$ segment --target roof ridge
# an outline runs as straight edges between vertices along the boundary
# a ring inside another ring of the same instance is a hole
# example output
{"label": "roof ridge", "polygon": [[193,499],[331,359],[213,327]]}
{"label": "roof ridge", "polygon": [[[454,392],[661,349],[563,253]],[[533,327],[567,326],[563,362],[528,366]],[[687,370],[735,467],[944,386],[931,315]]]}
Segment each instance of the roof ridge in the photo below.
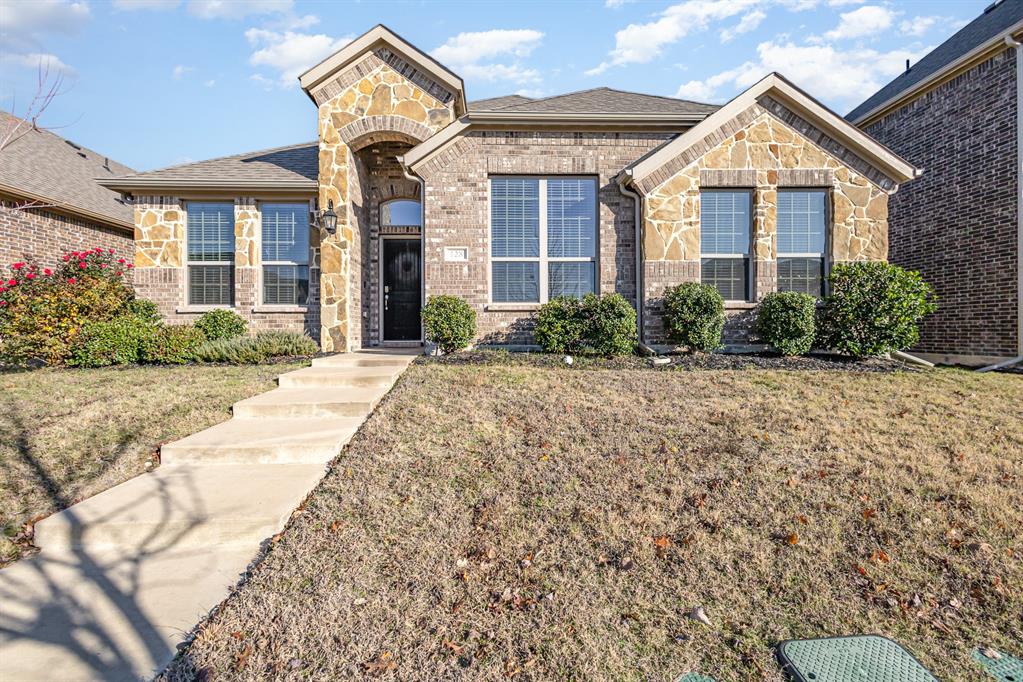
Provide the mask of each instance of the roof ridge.
{"label": "roof ridge", "polygon": [[211,162],[235,159],[240,159],[246,157],[299,148],[314,145],[318,145],[318,140],[313,140],[305,142],[246,152],[218,157],[216,157],[172,165],[144,171],[138,171],[131,175],[119,176],[113,179],[123,179],[171,170],[179,169]]}

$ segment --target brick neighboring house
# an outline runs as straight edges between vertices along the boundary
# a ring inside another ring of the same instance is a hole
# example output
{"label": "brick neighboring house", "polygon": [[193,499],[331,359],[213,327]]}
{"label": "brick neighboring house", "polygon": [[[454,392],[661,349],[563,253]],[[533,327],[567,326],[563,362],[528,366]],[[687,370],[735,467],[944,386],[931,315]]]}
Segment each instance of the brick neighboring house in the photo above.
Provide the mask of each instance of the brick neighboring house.
{"label": "brick neighboring house", "polygon": [[1023,219],[1019,176],[1023,133],[1020,83],[1023,55],[1016,44],[1023,40],[1023,0],[1001,0],[848,114],[846,118],[927,172],[892,198],[890,209],[890,257],[892,262],[919,271],[940,296],[938,312],[923,320],[921,341],[914,351],[919,355],[940,362],[971,365],[992,364],[1023,355],[1023,274],[1019,265],[1023,249]]}
{"label": "brick neighboring house", "polygon": [[101,181],[133,199],[136,230],[136,285],[169,319],[188,320],[211,307],[230,306],[249,319],[252,326],[312,330],[325,351],[421,342],[420,306],[430,294],[461,295],[477,310],[480,343],[529,345],[536,308],[556,295],[619,292],[638,307],[643,342],[663,343],[658,302],[666,286],[700,279],[718,287],[728,301],[730,343],[749,344],[749,312],[766,293],[779,289],[821,292],[826,271],[835,261],[884,260],[888,252],[887,204],[889,195],[918,172],[911,165],[774,73],[722,107],[602,88],[539,99],[511,96],[467,103],[461,78],[383,26],[377,26],[301,76],[300,84],[317,108],[318,141]]}
{"label": "brick neighboring house", "polygon": [[117,192],[99,185],[97,178],[110,178],[133,172],[130,168],[46,130],[34,129],[31,124],[0,110],[0,131],[17,130],[11,141],[0,153],[0,268],[29,257],[50,266],[66,251],[98,247],[111,248],[128,257],[133,251],[133,224],[131,207]]}

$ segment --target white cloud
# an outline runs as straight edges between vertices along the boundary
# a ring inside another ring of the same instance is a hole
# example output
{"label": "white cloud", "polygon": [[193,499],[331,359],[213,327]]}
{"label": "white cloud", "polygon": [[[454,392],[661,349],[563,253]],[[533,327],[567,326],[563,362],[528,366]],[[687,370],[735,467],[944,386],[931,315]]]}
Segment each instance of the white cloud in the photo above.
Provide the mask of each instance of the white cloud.
{"label": "white cloud", "polygon": [[272,14],[292,11],[293,0],[189,0],[188,5],[189,13],[202,19],[237,19],[252,15]]}
{"label": "white cloud", "polygon": [[655,21],[639,24],[630,24],[615,34],[615,47],[610,51],[608,60],[587,71],[586,75],[595,75],[605,72],[609,67],[633,63],[646,63],[659,56],[663,48],[678,41],[694,31],[706,29],[711,22],[730,18],[752,9],[759,4],[759,0],[688,0],[666,8]]}
{"label": "white cloud", "polygon": [[605,0],[605,8],[616,9],[623,7],[624,5],[637,1],[635,0]]}
{"label": "white cloud", "polygon": [[727,43],[732,41],[738,35],[750,32],[756,29],[767,16],[765,12],[761,10],[754,10],[744,15],[736,26],[730,29],[723,29],[720,33],[720,38],[722,43]]}
{"label": "white cloud", "polygon": [[181,4],[181,0],[113,0],[113,4],[116,9],[124,11],[133,11],[144,10],[163,11],[177,8]]}
{"label": "white cloud", "polygon": [[189,72],[194,71],[194,67],[192,67],[181,65],[176,65],[172,71],[172,75],[174,79],[178,80],[182,78],[185,74]]}
{"label": "white cloud", "polygon": [[250,28],[245,35],[250,44],[256,49],[248,60],[254,66],[265,66],[278,71],[278,83],[283,87],[291,87],[297,84],[297,77],[309,68],[335,52],[352,40],[350,36],[335,38],[322,34],[308,34],[289,31],[278,32],[264,29]]}
{"label": "white cloud", "polygon": [[76,72],[72,68],[63,62],[55,55],[49,53],[35,52],[29,53],[3,53],[3,59],[15,65],[30,69],[40,69],[54,75],[58,73],[62,73],[66,75],[72,75]]}
{"label": "white cloud", "polygon": [[[447,40],[444,44],[432,51],[431,55],[462,76],[468,79],[490,81],[504,80],[517,83],[538,82],[541,76],[537,70],[522,65],[519,59],[526,57],[541,44],[544,33],[528,29],[496,29],[479,32],[461,33]],[[493,61],[504,57],[512,57],[512,62]]]}
{"label": "white cloud", "polygon": [[208,88],[212,88],[216,85],[216,81],[214,79],[211,79],[204,81],[203,85]]}
{"label": "white cloud", "polygon": [[916,16],[911,19],[902,21],[899,26],[899,31],[905,35],[916,37],[920,37],[924,35],[940,21],[947,21],[947,18],[939,16]]}
{"label": "white cloud", "polygon": [[273,88],[274,82],[271,80],[260,74],[253,74],[249,76],[250,80],[259,85],[262,89],[266,90],[270,90]]}
{"label": "white cloud", "polygon": [[839,25],[834,29],[825,33],[825,37],[832,40],[838,40],[856,38],[871,35],[887,30],[893,23],[895,15],[892,11],[884,7],[873,5],[867,5],[846,13],[841,14]]}
{"label": "white cloud", "polygon": [[23,34],[56,33],[72,34],[78,32],[84,22],[90,18],[90,11],[86,2],[66,2],[62,0],[35,0],[26,2],[13,2],[5,1],[0,16],[0,30],[10,31]]}

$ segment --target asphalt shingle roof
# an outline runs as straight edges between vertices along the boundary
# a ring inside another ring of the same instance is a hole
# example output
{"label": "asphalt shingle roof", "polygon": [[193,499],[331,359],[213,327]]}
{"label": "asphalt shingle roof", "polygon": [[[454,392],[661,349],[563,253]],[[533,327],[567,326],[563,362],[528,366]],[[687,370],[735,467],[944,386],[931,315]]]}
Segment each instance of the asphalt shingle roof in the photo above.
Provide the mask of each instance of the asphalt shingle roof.
{"label": "asphalt shingle roof", "polygon": [[897,96],[998,35],[1023,19],[1023,0],[1002,0],[987,7],[986,11],[924,57],[907,71],[900,75],[847,114],[846,119],[854,121],[883,103]]}
{"label": "asphalt shingle roof", "polygon": [[487,111],[501,109],[508,106],[532,101],[531,98],[514,94],[512,95],[502,96],[472,101],[468,103],[468,108],[470,112],[475,111]]}
{"label": "asphalt shingle roof", "polygon": [[504,112],[596,114],[620,114],[624,113],[639,114],[709,114],[719,108],[717,105],[707,104],[672,98],[624,91],[602,87],[575,92],[503,106],[499,109]]}
{"label": "asphalt shingle roof", "polygon": [[110,159],[99,153],[76,144],[49,131],[33,128],[30,122],[24,121],[5,111],[0,111],[0,131],[8,131],[21,124],[12,141],[0,152],[0,183],[21,192],[44,198],[54,206],[70,212],[82,209],[120,223],[132,223],[132,208],[121,200],[119,194],[98,184],[95,178],[115,176],[133,172],[131,168]]}

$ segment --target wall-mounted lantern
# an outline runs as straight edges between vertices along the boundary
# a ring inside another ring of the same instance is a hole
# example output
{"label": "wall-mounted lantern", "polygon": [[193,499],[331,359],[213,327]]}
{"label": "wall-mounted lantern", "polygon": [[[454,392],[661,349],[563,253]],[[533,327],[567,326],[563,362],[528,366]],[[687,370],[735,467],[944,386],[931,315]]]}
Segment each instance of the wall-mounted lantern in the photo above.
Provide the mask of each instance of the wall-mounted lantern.
{"label": "wall-mounted lantern", "polygon": [[336,233],[337,225],[337,215],[334,211],[333,201],[328,199],[328,207],[325,211],[321,211],[320,218],[320,225],[329,235],[333,235]]}

